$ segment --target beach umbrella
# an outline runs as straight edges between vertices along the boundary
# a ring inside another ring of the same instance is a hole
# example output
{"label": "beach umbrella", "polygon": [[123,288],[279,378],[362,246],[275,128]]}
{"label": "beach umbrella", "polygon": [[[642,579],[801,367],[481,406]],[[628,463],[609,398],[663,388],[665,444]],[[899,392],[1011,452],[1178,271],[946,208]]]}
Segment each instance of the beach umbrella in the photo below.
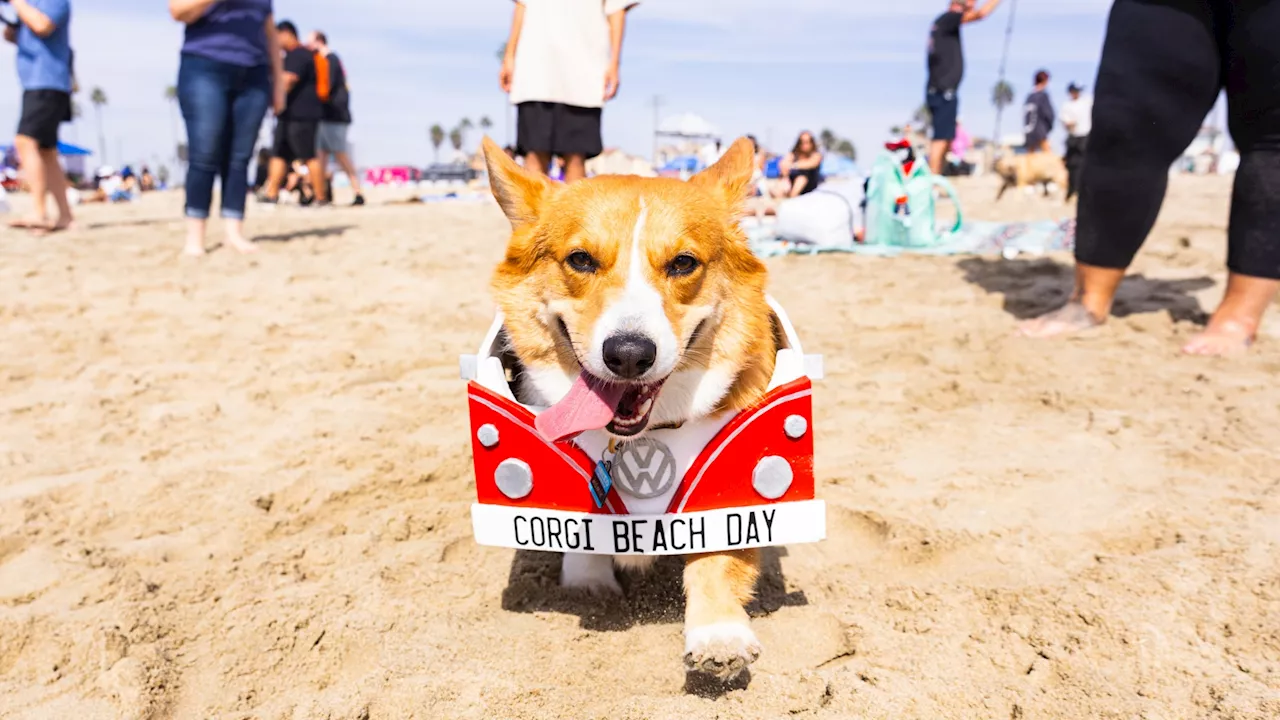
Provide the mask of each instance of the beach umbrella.
{"label": "beach umbrella", "polygon": [[[66,143],[58,142],[57,147],[59,155],[67,157],[71,157],[88,156],[94,154],[90,150]],[[13,145],[0,146],[0,153],[7,153],[13,150]]]}
{"label": "beach umbrella", "polygon": [[59,155],[71,157],[86,156],[92,155],[91,150],[66,143],[58,142],[57,147]]}
{"label": "beach umbrella", "polygon": [[700,161],[695,155],[683,155],[670,159],[661,169],[662,172],[696,172],[700,167]]}

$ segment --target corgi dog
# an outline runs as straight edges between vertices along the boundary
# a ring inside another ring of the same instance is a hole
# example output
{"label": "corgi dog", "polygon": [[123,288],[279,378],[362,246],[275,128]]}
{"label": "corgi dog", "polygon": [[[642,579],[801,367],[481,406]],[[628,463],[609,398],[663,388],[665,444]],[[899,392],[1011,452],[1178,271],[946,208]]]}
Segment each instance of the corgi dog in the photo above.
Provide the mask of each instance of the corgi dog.
{"label": "corgi dog", "polygon": [[1007,146],[996,160],[994,167],[996,173],[1003,181],[996,199],[1000,200],[1009,188],[1023,189],[1035,185],[1043,185],[1045,197],[1050,196],[1049,184],[1054,183],[1060,188],[1067,188],[1067,172],[1064,160],[1046,149],[1022,154],[1014,154]]}
{"label": "corgi dog", "polygon": [[[504,321],[508,345],[522,369],[512,386],[519,402],[547,408],[537,416],[537,430],[551,441],[601,429],[618,441],[633,441],[649,430],[744,410],[766,394],[782,337],[765,295],[766,267],[751,251],[739,222],[751,185],[754,164],[751,141],[739,138],[716,164],[687,180],[602,175],[566,185],[522,169],[487,137],[482,144],[492,191],[513,229],[505,254],[490,283]],[[757,549],[686,556],[685,667],[730,679],[759,657],[760,647],[743,606],[753,597],[760,564]],[[652,558],[567,553],[562,564],[561,585],[601,591],[620,591],[614,567],[646,567]]]}

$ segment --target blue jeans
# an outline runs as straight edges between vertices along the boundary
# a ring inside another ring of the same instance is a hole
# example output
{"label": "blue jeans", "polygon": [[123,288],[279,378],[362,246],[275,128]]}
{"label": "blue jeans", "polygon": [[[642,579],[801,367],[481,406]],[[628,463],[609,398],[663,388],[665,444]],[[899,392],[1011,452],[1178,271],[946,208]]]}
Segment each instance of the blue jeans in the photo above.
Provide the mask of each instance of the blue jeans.
{"label": "blue jeans", "polygon": [[179,102],[188,132],[189,161],[186,184],[186,217],[203,219],[209,216],[215,177],[222,177],[222,218],[243,219],[248,191],[248,166],[255,147],[260,127],[271,100],[271,84],[268,66],[243,67],[194,55],[182,54],[177,89]]}

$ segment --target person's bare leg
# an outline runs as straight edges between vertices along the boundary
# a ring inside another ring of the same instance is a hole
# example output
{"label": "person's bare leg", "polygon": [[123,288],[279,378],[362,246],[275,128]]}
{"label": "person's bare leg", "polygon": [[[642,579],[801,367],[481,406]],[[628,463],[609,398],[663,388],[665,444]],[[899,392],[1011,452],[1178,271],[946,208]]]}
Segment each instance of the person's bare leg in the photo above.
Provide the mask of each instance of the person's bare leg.
{"label": "person's bare leg", "polygon": [[931,142],[929,149],[929,165],[932,172],[936,175],[941,175],[946,154],[951,142],[950,140],[935,140]]}
{"label": "person's bare leg", "polygon": [[272,157],[269,164],[268,171],[268,178],[263,193],[264,197],[270,201],[277,201],[281,186],[285,179],[288,168],[288,165],[283,158],[277,157]]}
{"label": "person's bare leg", "polygon": [[580,154],[570,154],[565,156],[564,181],[569,183],[586,178],[585,161],[585,156]]}
{"label": "person's bare leg", "polygon": [[243,234],[243,220],[231,218],[224,218],[224,240],[225,244],[243,254],[249,254],[258,252],[258,248],[250,241],[245,238]]}
{"label": "person's bare leg", "polygon": [[46,170],[38,143],[34,138],[18,135],[14,141],[19,157],[23,180],[32,196],[33,209],[29,217],[11,222],[10,226],[16,228],[45,228],[49,226],[45,194],[47,190]]}
{"label": "person's bare leg", "polygon": [[788,196],[793,198],[800,196],[808,184],[808,177],[803,175],[793,180],[791,189]]}
{"label": "person's bare leg", "polygon": [[183,252],[184,255],[196,257],[205,255],[204,240],[207,223],[207,219],[203,218],[195,218],[187,217],[187,234]]}
{"label": "person's bare leg", "polygon": [[1206,328],[1183,347],[1183,352],[1190,354],[1219,356],[1237,354],[1246,351],[1254,340],[1263,315],[1280,289],[1280,281],[1231,273],[1228,278],[1226,292],[1222,301],[1212,316]]}
{"label": "person's bare leg", "polygon": [[329,151],[317,150],[316,160],[321,168],[325,171],[327,171],[329,164]]}
{"label": "person's bare leg", "polygon": [[51,230],[65,230],[71,227],[73,220],[73,215],[67,195],[68,189],[68,182],[65,174],[59,162],[56,149],[40,150],[40,154],[43,164],[48,190],[53,196],[55,204],[58,209],[58,219],[51,225]]}
{"label": "person's bare leg", "polygon": [[324,203],[327,199],[326,193],[327,189],[325,180],[324,167],[320,162],[319,158],[314,158],[307,161],[313,194],[317,203]]}
{"label": "person's bare leg", "polygon": [[551,166],[551,157],[550,153],[544,152],[528,152],[525,157],[525,169],[535,173],[547,174]]}
{"label": "person's bare leg", "polygon": [[339,167],[345,172],[348,177],[351,187],[357,198],[362,198],[363,194],[358,175],[355,167],[348,153],[344,152],[336,152],[334,155]]}
{"label": "person's bare leg", "polygon": [[1020,324],[1017,332],[1025,337],[1044,338],[1070,334],[1101,325],[1109,315],[1118,287],[1125,274],[1125,269],[1106,268],[1077,263],[1075,270],[1075,288],[1070,299],[1062,307]]}

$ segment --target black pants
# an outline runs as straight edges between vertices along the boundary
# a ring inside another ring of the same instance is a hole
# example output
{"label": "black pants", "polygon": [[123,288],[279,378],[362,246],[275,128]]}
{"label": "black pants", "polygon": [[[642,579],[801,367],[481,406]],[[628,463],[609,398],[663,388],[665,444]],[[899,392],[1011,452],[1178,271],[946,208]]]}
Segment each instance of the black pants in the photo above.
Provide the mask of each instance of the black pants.
{"label": "black pants", "polygon": [[1093,122],[1080,189],[1076,258],[1080,263],[1111,268],[1127,268],[1153,226],[1164,197],[1170,165],[1193,140],[1222,88],[1228,93],[1229,129],[1242,158],[1235,180],[1230,219],[1228,269],[1246,275],[1280,280],[1280,0],[1116,0],[1111,11],[1096,87]]}
{"label": "black pants", "polygon": [[1080,180],[1082,174],[1088,142],[1088,136],[1068,136],[1066,143],[1066,150],[1064,161],[1068,174],[1068,185],[1066,199],[1070,199],[1078,193]]}

